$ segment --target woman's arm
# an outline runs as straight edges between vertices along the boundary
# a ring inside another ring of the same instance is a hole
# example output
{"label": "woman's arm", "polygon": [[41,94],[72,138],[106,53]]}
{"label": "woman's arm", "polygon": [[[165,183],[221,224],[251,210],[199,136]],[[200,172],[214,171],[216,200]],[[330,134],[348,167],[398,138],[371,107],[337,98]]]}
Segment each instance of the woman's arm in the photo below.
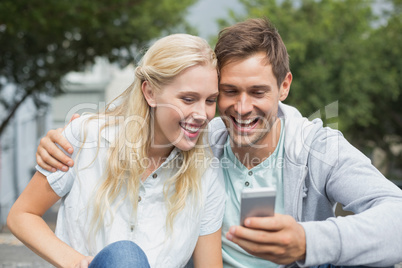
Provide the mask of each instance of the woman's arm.
{"label": "woman's arm", "polygon": [[85,258],[85,256],[76,251],[56,237],[53,232],[42,218],[43,214],[55,203],[61,198],[53,191],[45,176],[37,171],[26,188],[12,207],[7,219],[7,226],[16,237],[37,254],[49,262],[58,267],[74,267],[79,264],[81,260]]}
{"label": "woman's arm", "polygon": [[207,235],[199,236],[193,255],[193,262],[195,268],[204,267],[213,267],[211,268],[219,267],[223,267],[222,257],[221,244],[221,229],[220,229],[214,233]]}

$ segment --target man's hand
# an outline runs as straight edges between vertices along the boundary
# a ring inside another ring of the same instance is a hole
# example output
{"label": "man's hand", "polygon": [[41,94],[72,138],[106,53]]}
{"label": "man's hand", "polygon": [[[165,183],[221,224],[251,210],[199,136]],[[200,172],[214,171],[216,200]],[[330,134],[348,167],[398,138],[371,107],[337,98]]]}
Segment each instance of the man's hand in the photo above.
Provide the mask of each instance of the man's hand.
{"label": "man's hand", "polygon": [[245,220],[245,227],[239,226],[234,226],[230,227],[229,231],[226,235],[227,239],[237,244],[249,253],[256,256],[278,264],[289,264],[296,261],[305,259],[306,249],[306,241],[304,228],[293,219],[293,217],[287,215],[275,214],[275,217],[252,217]]}
{"label": "man's hand", "polygon": [[[36,154],[36,159],[39,166],[48,171],[54,172],[58,169],[63,171],[67,171],[69,167],[73,167],[73,160],[64,153],[60,148],[56,146],[56,143],[60,145],[65,151],[69,153],[73,153],[73,149],[67,140],[62,134],[62,132],[66,126],[64,128],[60,128],[55,130],[50,130],[40,141]],[[70,120],[70,122],[79,117],[79,114],[74,114]]]}

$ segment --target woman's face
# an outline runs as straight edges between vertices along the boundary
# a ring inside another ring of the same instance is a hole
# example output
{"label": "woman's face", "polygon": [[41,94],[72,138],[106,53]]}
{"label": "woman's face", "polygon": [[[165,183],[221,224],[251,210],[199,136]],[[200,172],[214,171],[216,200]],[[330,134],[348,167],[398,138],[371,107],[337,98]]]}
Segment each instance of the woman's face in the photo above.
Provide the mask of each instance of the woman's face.
{"label": "woman's face", "polygon": [[214,116],[216,107],[216,102],[218,95],[218,79],[216,69],[210,66],[204,66],[198,65],[189,68],[179,75],[175,79],[172,83],[164,87],[153,96],[154,116],[155,120],[153,130],[154,138],[152,146],[161,148],[175,146],[184,151],[190,150],[195,146],[200,134]]}

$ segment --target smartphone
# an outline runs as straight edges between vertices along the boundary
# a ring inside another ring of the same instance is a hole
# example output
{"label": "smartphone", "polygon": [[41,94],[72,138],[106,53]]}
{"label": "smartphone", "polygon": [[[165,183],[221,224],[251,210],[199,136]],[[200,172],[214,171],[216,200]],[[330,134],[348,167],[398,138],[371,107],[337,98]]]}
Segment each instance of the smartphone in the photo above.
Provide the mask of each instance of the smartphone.
{"label": "smartphone", "polygon": [[275,203],[276,195],[276,189],[269,187],[261,187],[263,188],[249,189],[244,189],[241,194],[240,219],[240,224],[244,227],[244,220],[248,217],[259,217],[274,216]]}

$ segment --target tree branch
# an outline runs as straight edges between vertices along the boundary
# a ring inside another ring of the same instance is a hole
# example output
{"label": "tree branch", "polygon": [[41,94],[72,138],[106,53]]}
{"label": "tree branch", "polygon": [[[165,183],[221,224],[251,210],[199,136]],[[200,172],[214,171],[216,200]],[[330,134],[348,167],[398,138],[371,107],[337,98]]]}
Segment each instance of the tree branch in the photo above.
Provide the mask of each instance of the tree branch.
{"label": "tree branch", "polygon": [[17,102],[14,105],[10,111],[8,115],[5,120],[1,123],[0,128],[0,136],[1,136],[6,127],[8,123],[14,115],[17,110],[19,107],[26,99],[28,97],[31,95],[32,95],[33,91],[31,90],[27,91],[26,91],[23,97]]}

